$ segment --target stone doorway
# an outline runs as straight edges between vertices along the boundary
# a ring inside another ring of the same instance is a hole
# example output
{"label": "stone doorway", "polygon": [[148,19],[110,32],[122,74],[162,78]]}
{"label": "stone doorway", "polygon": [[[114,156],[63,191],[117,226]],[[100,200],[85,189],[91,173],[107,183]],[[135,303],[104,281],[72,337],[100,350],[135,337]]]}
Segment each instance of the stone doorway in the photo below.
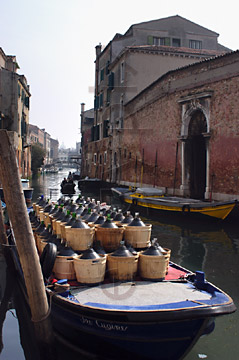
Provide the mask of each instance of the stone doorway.
{"label": "stone doorway", "polygon": [[201,110],[197,110],[192,113],[188,128],[188,135],[187,139],[185,143],[185,169],[187,174],[189,190],[189,197],[197,199],[204,199],[206,188],[206,143],[204,135],[207,131],[207,124],[205,116]]}

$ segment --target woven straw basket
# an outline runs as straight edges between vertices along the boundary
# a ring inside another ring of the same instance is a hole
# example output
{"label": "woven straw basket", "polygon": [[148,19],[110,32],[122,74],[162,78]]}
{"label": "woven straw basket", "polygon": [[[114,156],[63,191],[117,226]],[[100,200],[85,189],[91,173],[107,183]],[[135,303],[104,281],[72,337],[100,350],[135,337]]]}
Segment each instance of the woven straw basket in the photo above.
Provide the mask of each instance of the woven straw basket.
{"label": "woven straw basket", "polygon": [[141,253],[139,255],[139,273],[142,278],[146,280],[158,281],[162,281],[164,279],[168,269],[169,260],[170,256],[170,252],[169,252],[165,255],[159,256],[155,256],[145,255]]}
{"label": "woven straw basket", "polygon": [[113,256],[109,254],[107,258],[107,270],[108,268],[110,278],[114,281],[131,281],[135,278],[137,271],[138,259],[139,255],[137,254],[136,256],[130,257],[123,257]]}
{"label": "woven straw basket", "polygon": [[95,240],[96,240],[100,241],[101,245],[107,252],[111,252],[115,250],[119,247],[121,240],[122,242],[124,231],[124,227],[112,228],[108,228],[96,227],[95,232]]}
{"label": "woven straw basket", "polygon": [[74,258],[74,267],[76,275],[77,281],[84,284],[98,284],[102,282],[103,282],[105,274],[106,264],[106,256],[102,256],[98,259],[81,259],[81,255]]}
{"label": "woven straw basket", "polygon": [[57,256],[56,259],[54,266],[53,271],[57,279],[66,279],[71,280],[76,279],[76,275],[74,266],[74,262],[72,257],[62,256]]}
{"label": "woven straw basket", "polygon": [[67,244],[72,247],[73,250],[78,251],[83,251],[88,249],[93,243],[93,241],[95,229],[93,228],[85,229],[87,228],[72,228],[69,226],[65,226],[65,232]]}
{"label": "woven straw basket", "polygon": [[124,234],[124,238],[127,244],[129,244],[133,247],[137,249],[149,247],[150,241],[152,226],[153,225],[149,224],[148,225],[140,227],[136,226],[126,226],[125,229]]}

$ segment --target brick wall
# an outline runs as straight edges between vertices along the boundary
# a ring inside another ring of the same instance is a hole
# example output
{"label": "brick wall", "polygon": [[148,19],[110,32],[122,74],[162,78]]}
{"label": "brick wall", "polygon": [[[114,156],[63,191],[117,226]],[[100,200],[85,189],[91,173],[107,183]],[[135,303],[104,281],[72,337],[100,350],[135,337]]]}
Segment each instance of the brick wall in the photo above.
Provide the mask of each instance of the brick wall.
{"label": "brick wall", "polygon": [[[209,130],[210,134],[209,147],[209,172],[210,186],[213,174],[213,193],[215,198],[225,198],[225,195],[239,195],[238,185],[239,167],[239,53],[235,52],[213,60],[209,60],[168,73],[146,89],[126,105],[125,110],[124,130],[121,141],[121,149],[127,149],[127,154],[131,153],[131,161],[126,161],[122,169],[122,182],[133,182],[136,176],[138,182],[149,185],[155,185],[161,187],[173,188],[175,182],[178,191],[181,184],[181,143],[179,139],[182,125],[182,108],[179,102],[181,98],[208,91],[212,92],[209,111]],[[143,151],[144,153],[144,168],[142,177],[142,171]],[[137,169],[135,165],[137,155]],[[177,141],[179,144],[177,153]]]}

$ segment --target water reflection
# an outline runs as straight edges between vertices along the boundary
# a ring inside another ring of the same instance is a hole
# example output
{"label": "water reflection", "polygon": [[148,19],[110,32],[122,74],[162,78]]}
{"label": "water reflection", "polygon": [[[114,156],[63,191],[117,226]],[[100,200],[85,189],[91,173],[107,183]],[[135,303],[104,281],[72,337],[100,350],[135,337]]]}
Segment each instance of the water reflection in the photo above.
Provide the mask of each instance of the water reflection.
{"label": "water reflection", "polygon": [[[148,218],[141,216],[146,223],[153,223],[152,233],[152,237],[157,237],[161,245],[171,249],[171,260],[191,270],[201,270],[205,272],[207,279],[215,284],[231,295],[238,309],[239,307],[239,288],[238,284],[239,274],[239,237],[237,224],[228,222],[210,222],[200,223],[184,220],[174,220],[161,216],[156,216],[153,218]],[[191,360],[205,358],[212,360],[236,360],[239,352],[238,334],[239,324],[239,311],[235,313],[216,320],[216,327],[213,333],[200,339],[195,346],[186,357],[185,360]],[[16,356],[5,357],[5,359],[28,359],[37,359],[36,355],[37,351],[30,346],[34,342],[30,336],[32,335],[32,327],[29,316],[27,317],[28,312],[22,309],[23,304],[15,303],[17,316],[23,325],[20,326],[20,335],[16,335],[16,330],[14,336],[21,336],[21,342],[24,349],[24,353],[20,351],[17,344],[14,349]],[[36,179],[31,180],[34,188],[33,201],[42,194],[47,198],[50,198],[55,201],[61,196],[60,189],[60,184],[62,180],[68,173],[71,169],[61,170],[58,174],[45,174]],[[85,359],[90,358],[80,350],[65,343],[63,339],[58,339],[54,347],[54,356],[59,360],[68,358],[75,359]],[[113,204],[118,207],[122,207],[120,203],[112,198],[111,194],[99,189],[94,189],[97,191],[84,193],[83,195]],[[3,296],[6,282],[6,277],[2,277],[2,271],[0,271],[1,280],[0,295]],[[76,192],[72,199],[76,199],[79,193],[78,188]],[[13,342],[12,336],[9,341]],[[18,299],[22,297],[18,295]]]}

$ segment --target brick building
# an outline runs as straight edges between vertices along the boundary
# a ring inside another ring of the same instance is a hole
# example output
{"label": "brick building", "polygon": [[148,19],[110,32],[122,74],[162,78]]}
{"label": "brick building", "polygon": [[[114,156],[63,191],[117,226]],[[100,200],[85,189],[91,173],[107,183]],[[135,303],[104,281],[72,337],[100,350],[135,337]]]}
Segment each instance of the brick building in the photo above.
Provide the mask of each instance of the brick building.
{"label": "brick building", "polygon": [[[109,159],[104,163],[98,163],[98,175],[105,180],[114,181],[122,185],[151,186],[156,186],[160,188],[166,188],[168,193],[199,198],[209,198],[220,200],[239,198],[239,103],[239,50],[211,59],[202,61],[176,70],[172,70],[165,74],[135,97],[124,106],[124,128],[120,131],[114,131],[115,152],[113,154],[113,169]],[[113,138],[109,136],[101,146],[98,153],[103,157]],[[88,176],[95,177],[97,159],[94,158]],[[96,154],[97,142],[90,142],[88,146],[88,151]]]}
{"label": "brick building", "polygon": [[58,157],[58,152],[59,144],[58,140],[52,139],[50,135],[46,132],[44,128],[42,129],[41,130],[38,126],[31,124],[29,124],[29,136],[31,144],[37,144],[41,146],[44,150],[45,151],[45,155],[44,164],[50,164],[57,161]]}
{"label": "brick building", "polygon": [[177,70],[170,71],[141,92],[125,106],[124,129],[117,137],[117,143],[118,151],[114,154],[117,182],[129,185],[148,185],[166,188],[168,193],[199,198],[210,198],[221,200],[239,198],[239,101],[239,50],[216,58],[193,64]]}
{"label": "brick building", "polygon": [[14,146],[16,150],[16,154],[19,168],[20,176],[25,177],[30,177],[31,173],[31,153],[29,145],[29,123],[30,93],[30,89],[25,76],[17,73],[19,68],[15,56],[6,55],[0,47],[0,128],[8,130],[11,138],[14,139]]}
{"label": "brick building", "polygon": [[138,99],[138,94],[167,73],[176,69],[190,65],[208,58],[212,58],[227,53],[228,49],[218,43],[218,34],[179,16],[171,17],[132,25],[124,35],[116,34],[104,49],[99,44],[96,48],[95,75],[95,100],[93,124],[91,125],[92,120],[87,121],[87,127],[82,125],[82,176],[96,177],[111,182],[124,183],[132,183],[132,180],[123,179],[123,163],[129,163],[135,168],[139,166],[139,156],[134,158],[135,149],[129,150],[121,145],[123,137],[127,132],[126,113],[129,105],[134,99]]}

